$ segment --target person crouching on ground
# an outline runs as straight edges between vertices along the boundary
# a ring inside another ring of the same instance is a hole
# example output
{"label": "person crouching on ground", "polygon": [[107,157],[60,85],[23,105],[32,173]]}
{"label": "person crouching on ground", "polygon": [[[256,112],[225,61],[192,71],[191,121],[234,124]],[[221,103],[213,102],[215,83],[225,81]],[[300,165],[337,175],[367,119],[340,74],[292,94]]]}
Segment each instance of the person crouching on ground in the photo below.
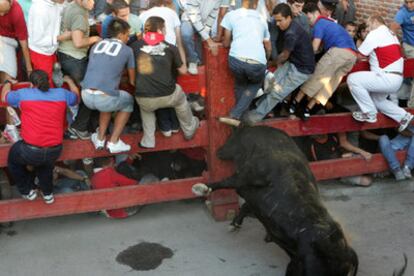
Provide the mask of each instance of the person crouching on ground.
{"label": "person crouching on ground", "polygon": [[192,139],[199,125],[199,119],[193,115],[185,94],[180,86],[176,84],[175,73],[176,69],[181,74],[186,74],[186,67],[181,60],[177,47],[165,42],[165,23],[163,19],[159,17],[151,17],[147,19],[144,28],[144,38],[130,45],[134,50],[137,62],[137,75],[136,98],[138,104],[140,108],[144,134],[139,145],[144,148],[155,148],[155,142],[156,117],[154,111],[158,109],[169,107],[174,108],[186,141]]}
{"label": "person crouching on ground", "polygon": [[362,71],[353,73],[348,76],[347,83],[353,97],[357,103],[361,111],[353,112],[352,115],[355,120],[362,122],[376,123],[377,119],[377,112],[379,111],[399,123],[399,132],[403,131],[412,121],[414,116],[390,100],[387,99],[388,95],[397,93],[403,82],[403,73],[404,61],[401,52],[400,44],[396,36],[385,24],[384,19],[380,16],[374,15],[369,18],[368,23],[369,33],[364,41],[358,49],[361,55],[369,56],[370,71]]}
{"label": "person crouching on ground", "polygon": [[11,91],[11,85],[8,81],[4,86],[2,92],[2,100],[14,107],[19,107],[21,111],[21,135],[23,140],[18,141],[11,147],[8,158],[8,169],[24,199],[34,200],[37,196],[33,180],[32,174],[27,168],[30,164],[33,168],[39,180],[39,187],[42,193],[44,201],[48,204],[54,203],[53,190],[53,173],[55,162],[61,154],[64,129],[64,124],[66,116],[66,105],[72,106],[78,104],[78,90],[74,82],[69,78],[65,76],[64,80],[67,82],[72,92],[61,88],[50,89],[48,76],[46,72],[39,70],[34,70],[30,76],[30,81],[34,87],[26,88],[15,91]]}
{"label": "person crouching on ground", "polygon": [[96,149],[104,149],[106,140],[105,135],[112,117],[112,112],[117,112],[115,119],[113,131],[109,140],[106,146],[110,153],[114,153],[127,152],[132,148],[126,144],[119,138],[133,110],[133,98],[128,92],[118,89],[125,67],[128,71],[129,81],[131,85],[135,86],[135,62],[133,52],[126,44],[129,39],[129,32],[130,28],[127,22],[123,21],[122,19],[114,18],[109,25],[108,32],[111,38],[103,40],[94,46],[91,50],[87,70],[84,81],[82,83],[82,98],[84,103],[88,108],[100,111],[99,124],[99,128],[96,133],[92,134],[91,140]]}

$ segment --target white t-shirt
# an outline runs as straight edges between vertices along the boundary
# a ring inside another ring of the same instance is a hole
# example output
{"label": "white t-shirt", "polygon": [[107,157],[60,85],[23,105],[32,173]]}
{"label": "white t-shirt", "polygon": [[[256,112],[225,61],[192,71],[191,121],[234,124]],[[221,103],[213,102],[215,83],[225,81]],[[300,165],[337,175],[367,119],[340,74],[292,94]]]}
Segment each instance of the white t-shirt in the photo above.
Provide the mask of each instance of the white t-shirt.
{"label": "white t-shirt", "polygon": [[403,72],[404,61],[401,53],[400,44],[398,39],[384,24],[373,31],[369,32],[367,36],[361,45],[358,50],[362,55],[369,56],[369,59],[371,71],[378,72]]}
{"label": "white t-shirt", "polygon": [[150,9],[141,13],[139,17],[142,22],[144,27],[147,19],[153,16],[161,17],[165,22],[166,32],[165,41],[173,45],[176,45],[176,35],[175,30],[180,27],[181,23],[179,18],[175,11],[169,8],[165,7],[154,7]]}

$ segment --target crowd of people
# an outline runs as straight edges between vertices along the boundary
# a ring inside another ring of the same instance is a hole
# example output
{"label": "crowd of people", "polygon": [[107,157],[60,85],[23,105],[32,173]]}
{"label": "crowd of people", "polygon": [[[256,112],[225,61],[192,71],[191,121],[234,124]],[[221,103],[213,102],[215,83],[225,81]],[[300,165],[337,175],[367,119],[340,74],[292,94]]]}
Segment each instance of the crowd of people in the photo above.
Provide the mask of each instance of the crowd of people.
{"label": "crowd of people", "polygon": [[[403,103],[414,106],[412,80],[403,78],[404,55],[408,58],[414,57],[414,1],[405,0],[390,26],[380,15],[371,15],[367,21],[357,23],[354,0],[208,0],[151,0],[147,1],[125,0],[32,0],[0,0],[0,78],[2,102],[21,110],[21,140],[14,143],[10,151],[8,166],[12,178],[24,199],[35,200],[39,188],[46,203],[53,203],[53,172],[65,170],[57,169],[55,164],[60,155],[64,136],[91,141],[96,150],[107,150],[112,154],[123,154],[131,151],[131,146],[120,139],[120,135],[139,122],[144,133],[138,147],[145,148],[156,148],[155,133],[157,126],[164,136],[169,137],[181,130],[185,139],[193,139],[199,126],[199,117],[193,110],[188,98],[176,81],[178,74],[198,74],[198,66],[203,64],[202,43],[216,56],[220,47],[229,47],[228,66],[234,77],[234,93],[236,101],[226,119],[252,124],[282,114],[307,120],[314,114],[350,110],[354,119],[361,122],[376,123],[378,111],[397,122],[399,135],[395,138],[373,134],[362,135],[378,142],[397,180],[410,178],[414,164],[410,138],[400,138],[412,135],[414,116],[404,109]],[[326,142],[337,143],[343,151],[361,155],[367,160],[371,158],[371,153],[349,140],[344,132],[334,139],[330,137],[311,137],[323,143],[309,143],[314,161],[320,159],[315,149]],[[97,188],[135,183],[115,176],[112,184],[98,184],[92,180],[92,187]],[[394,151],[406,147],[409,152],[406,163],[401,167],[395,157]],[[369,61],[370,71],[351,72],[352,68],[360,60]],[[27,77],[30,87],[12,92],[12,84]],[[353,100],[353,105],[343,106],[346,90]],[[113,168],[113,160],[105,160],[101,166]],[[365,186],[369,184],[363,177],[356,184]],[[397,35],[402,30],[402,48]]]}

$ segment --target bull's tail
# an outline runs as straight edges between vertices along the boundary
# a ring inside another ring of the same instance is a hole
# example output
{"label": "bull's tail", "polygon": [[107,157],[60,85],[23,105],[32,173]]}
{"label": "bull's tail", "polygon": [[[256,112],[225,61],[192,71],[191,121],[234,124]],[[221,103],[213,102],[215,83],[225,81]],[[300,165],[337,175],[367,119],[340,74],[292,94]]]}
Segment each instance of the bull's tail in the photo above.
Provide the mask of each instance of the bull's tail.
{"label": "bull's tail", "polygon": [[359,263],[358,257],[355,251],[353,250],[351,250],[352,258],[351,256],[352,260],[353,267],[350,273],[350,275],[355,276],[356,276],[358,271]]}
{"label": "bull's tail", "polygon": [[398,270],[396,270],[394,271],[393,276],[400,276],[404,275],[405,272],[407,267],[408,262],[406,254],[404,252],[404,263],[403,267]]}

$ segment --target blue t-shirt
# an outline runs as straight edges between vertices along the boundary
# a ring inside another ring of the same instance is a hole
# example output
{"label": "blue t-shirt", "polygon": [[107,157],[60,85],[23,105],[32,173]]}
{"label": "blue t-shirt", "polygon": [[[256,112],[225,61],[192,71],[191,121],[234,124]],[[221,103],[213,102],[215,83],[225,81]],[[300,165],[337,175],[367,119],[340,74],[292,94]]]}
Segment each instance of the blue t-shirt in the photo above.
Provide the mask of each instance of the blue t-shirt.
{"label": "blue t-shirt", "polygon": [[221,23],[222,27],[232,32],[232,39],[229,56],[235,57],[252,59],[263,64],[267,63],[266,55],[263,43],[264,40],[269,40],[270,36],[267,23],[262,20],[259,13],[255,10],[240,8],[225,15]]}
{"label": "blue t-shirt", "polygon": [[313,28],[313,38],[317,38],[322,40],[324,49],[326,51],[333,47],[340,48],[347,48],[352,49],[356,51],[357,50],[354,42],[352,38],[348,33],[342,26],[338,24],[333,21],[326,18],[320,17],[314,25]]}
{"label": "blue t-shirt", "polygon": [[284,49],[290,52],[289,61],[297,68],[299,72],[306,74],[313,74],[315,67],[315,58],[311,40],[310,36],[296,21],[292,21],[292,22],[288,29],[284,33],[283,41]]}
{"label": "blue t-shirt", "polygon": [[82,89],[88,89],[93,88],[104,92],[112,96],[119,96],[119,85],[124,69],[126,68],[130,69],[135,68],[135,60],[133,50],[117,39],[105,39],[95,45],[90,52],[88,65],[85,77],[82,83]]}
{"label": "blue t-shirt", "polygon": [[404,4],[399,10],[396,15],[394,19],[397,23],[401,25],[402,30],[403,34],[403,42],[414,46],[414,11],[412,11],[408,10],[406,6]]}

